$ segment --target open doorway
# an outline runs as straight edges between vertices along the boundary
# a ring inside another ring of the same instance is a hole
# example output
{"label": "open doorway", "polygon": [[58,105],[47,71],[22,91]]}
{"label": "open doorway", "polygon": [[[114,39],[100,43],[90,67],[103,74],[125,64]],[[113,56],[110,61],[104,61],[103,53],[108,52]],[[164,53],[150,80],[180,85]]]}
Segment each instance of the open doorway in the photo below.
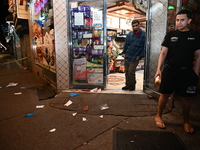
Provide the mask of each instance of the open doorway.
{"label": "open doorway", "polygon": [[[121,88],[125,86],[125,76],[124,69],[125,71],[124,62],[124,58],[120,55],[119,54],[123,51],[123,47],[126,39],[127,34],[132,31],[132,27],[131,24],[132,20],[137,19],[140,23],[140,27],[142,30],[146,30],[146,15],[143,11],[138,11],[132,3],[123,2],[119,2],[114,5],[110,6],[107,7],[107,42],[108,68],[107,83],[106,87],[106,91],[115,92],[134,92],[132,91],[127,90],[125,91]],[[136,70],[136,87],[135,91],[142,91],[143,89],[144,64],[144,60],[140,60]]]}

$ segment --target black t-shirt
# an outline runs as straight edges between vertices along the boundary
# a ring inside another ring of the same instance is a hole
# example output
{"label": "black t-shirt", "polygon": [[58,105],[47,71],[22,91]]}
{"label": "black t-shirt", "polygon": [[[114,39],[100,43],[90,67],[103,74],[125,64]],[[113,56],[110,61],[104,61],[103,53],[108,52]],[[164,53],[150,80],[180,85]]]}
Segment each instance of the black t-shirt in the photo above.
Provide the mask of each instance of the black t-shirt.
{"label": "black t-shirt", "polygon": [[175,68],[179,69],[183,67],[192,67],[194,59],[194,52],[199,49],[200,49],[200,36],[199,32],[198,32],[191,30],[183,32],[176,30],[175,30],[166,34],[166,35],[162,44],[162,46],[164,46],[168,48],[168,51],[165,62],[171,66]]}

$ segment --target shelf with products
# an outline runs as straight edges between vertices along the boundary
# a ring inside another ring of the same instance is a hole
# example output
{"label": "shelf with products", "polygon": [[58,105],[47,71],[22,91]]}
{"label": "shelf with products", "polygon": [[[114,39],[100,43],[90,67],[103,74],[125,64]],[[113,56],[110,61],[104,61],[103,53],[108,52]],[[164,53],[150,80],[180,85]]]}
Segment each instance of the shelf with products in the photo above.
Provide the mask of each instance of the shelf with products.
{"label": "shelf with products", "polygon": [[103,35],[103,31],[102,24],[93,24],[94,20],[92,14],[93,14],[92,10],[90,6],[79,6],[76,8],[72,8],[71,11],[71,19],[72,25],[71,23],[72,31],[72,50],[73,56],[72,54],[73,62],[73,84],[103,84],[103,67],[104,59],[103,55],[104,55]]}

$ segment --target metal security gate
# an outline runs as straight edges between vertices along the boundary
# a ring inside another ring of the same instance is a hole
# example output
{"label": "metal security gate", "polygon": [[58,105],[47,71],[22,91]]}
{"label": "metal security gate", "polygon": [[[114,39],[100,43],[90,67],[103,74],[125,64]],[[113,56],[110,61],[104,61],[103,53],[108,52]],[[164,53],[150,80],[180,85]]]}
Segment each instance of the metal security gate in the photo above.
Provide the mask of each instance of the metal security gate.
{"label": "metal security gate", "polygon": [[[167,32],[168,8],[169,1],[165,0],[151,0],[153,1],[148,1],[148,7],[147,26],[147,33],[146,56],[145,63],[144,82],[144,92],[153,95],[158,96],[158,90],[159,86],[154,84],[154,76],[156,72],[157,67],[158,59],[161,49],[161,44],[166,33]],[[176,3],[176,6],[180,6],[180,1],[178,0],[172,3]]]}

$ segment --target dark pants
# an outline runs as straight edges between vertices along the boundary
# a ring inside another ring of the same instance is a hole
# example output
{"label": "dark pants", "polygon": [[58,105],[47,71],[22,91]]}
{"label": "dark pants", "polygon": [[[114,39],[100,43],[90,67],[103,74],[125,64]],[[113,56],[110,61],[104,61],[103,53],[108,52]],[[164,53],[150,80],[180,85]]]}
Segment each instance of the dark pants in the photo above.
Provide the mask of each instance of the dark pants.
{"label": "dark pants", "polygon": [[135,60],[134,62],[129,62],[129,61],[125,59],[125,63],[124,61],[125,65],[125,72],[126,82],[126,86],[130,87],[133,86],[134,87],[136,83],[136,78],[135,73],[137,65],[138,67],[139,60]]}

